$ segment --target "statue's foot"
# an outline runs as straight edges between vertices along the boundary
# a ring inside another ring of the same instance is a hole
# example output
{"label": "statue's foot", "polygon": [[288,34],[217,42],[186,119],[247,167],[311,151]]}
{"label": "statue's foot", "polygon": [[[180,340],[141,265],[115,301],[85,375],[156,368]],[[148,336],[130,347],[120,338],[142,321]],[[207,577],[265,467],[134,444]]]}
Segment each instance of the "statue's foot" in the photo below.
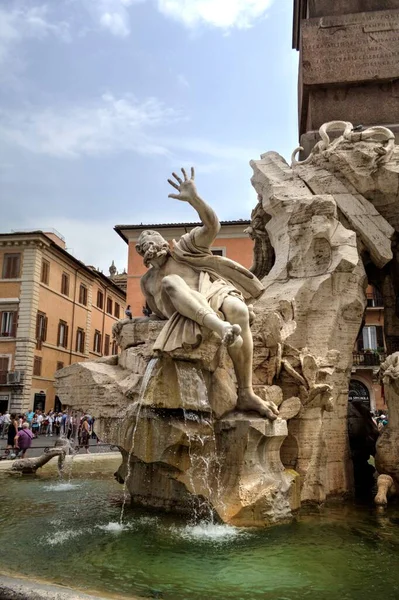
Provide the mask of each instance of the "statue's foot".
{"label": "statue's foot", "polygon": [[241,335],[241,327],[236,324],[233,325],[227,322],[223,322],[223,328],[222,343],[227,346],[232,346],[233,344],[237,347],[241,346],[243,342]]}
{"label": "statue's foot", "polygon": [[388,498],[389,494],[393,492],[394,488],[394,482],[391,476],[384,474],[378,476],[377,482],[378,490],[374,500],[375,504],[379,506],[386,506],[388,503]]}
{"label": "statue's foot", "polygon": [[276,405],[271,401],[266,401],[257,396],[251,388],[238,389],[237,410],[245,411],[255,411],[271,420],[277,419],[279,413]]}

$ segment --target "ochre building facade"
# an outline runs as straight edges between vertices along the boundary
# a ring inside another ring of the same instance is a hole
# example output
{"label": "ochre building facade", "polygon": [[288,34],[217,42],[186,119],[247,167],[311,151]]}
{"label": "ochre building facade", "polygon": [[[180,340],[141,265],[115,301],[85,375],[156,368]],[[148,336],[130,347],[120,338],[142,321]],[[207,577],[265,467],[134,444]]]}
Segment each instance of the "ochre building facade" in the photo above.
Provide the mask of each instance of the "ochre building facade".
{"label": "ochre building facade", "polygon": [[124,315],[126,294],[107,277],[93,268],[85,265],[65,250],[65,242],[58,234],[38,232],[0,234],[0,412],[7,410],[21,414],[32,408],[45,410],[61,408],[54,388],[54,375],[56,371],[73,363],[116,353],[117,349],[112,339],[112,325]]}

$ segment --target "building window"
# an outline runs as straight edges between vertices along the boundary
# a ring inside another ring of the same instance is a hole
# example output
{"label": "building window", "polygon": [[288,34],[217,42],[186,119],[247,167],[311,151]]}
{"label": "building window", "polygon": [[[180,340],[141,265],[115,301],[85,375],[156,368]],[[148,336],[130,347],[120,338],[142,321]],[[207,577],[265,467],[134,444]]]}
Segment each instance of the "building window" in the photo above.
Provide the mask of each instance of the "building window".
{"label": "building window", "polygon": [[358,348],[359,351],[368,350],[384,350],[383,326],[365,326],[362,331],[361,337],[359,341]]}
{"label": "building window", "polygon": [[107,298],[107,305],[106,311],[107,313],[112,315],[113,303],[112,298],[108,297]]}
{"label": "building window", "polygon": [[223,248],[211,248],[211,251],[213,255],[218,256],[225,256],[225,249]]}
{"label": "building window", "polygon": [[85,339],[85,331],[81,328],[77,328],[76,339],[76,349],[75,347],[76,352],[84,353]]}
{"label": "building window", "polygon": [[61,286],[61,293],[64,295],[69,296],[69,276],[66,272],[62,273]]}
{"label": "building window", "polygon": [[47,335],[47,326],[48,320],[46,314],[38,311],[36,321],[36,348],[41,349],[42,342],[46,341]]}
{"label": "building window", "polygon": [[16,254],[4,254],[2,278],[6,279],[15,279],[19,278],[20,274],[21,254],[20,253]]}
{"label": "building window", "polygon": [[4,311],[0,313],[0,337],[16,337],[17,319],[17,311]]}
{"label": "building window", "polygon": [[119,319],[120,317],[120,305],[116,302],[115,301],[114,310],[114,316]]}
{"label": "building window", "polygon": [[81,284],[80,286],[79,293],[79,303],[86,306],[87,304],[87,288],[85,285]]}
{"label": "building window", "polygon": [[43,259],[42,261],[41,276],[41,282],[47,285],[49,284],[49,280],[50,264],[48,261]]}
{"label": "building window", "polygon": [[57,345],[64,348],[67,348],[68,342],[68,326],[66,322],[62,320],[59,321],[58,330],[58,336]]}
{"label": "building window", "polygon": [[64,369],[64,363],[60,361],[57,361],[56,366],[56,371],[61,370],[63,367]]}
{"label": "building window", "polygon": [[104,303],[104,295],[102,291],[98,290],[97,293],[97,307],[101,309],[103,309]]}
{"label": "building window", "polygon": [[97,353],[101,353],[101,339],[102,337],[100,331],[96,330],[95,331],[94,338],[93,351]]}
{"label": "building window", "polygon": [[118,352],[118,346],[116,341],[114,340],[113,339],[112,346],[112,352],[111,350],[112,355],[116,355]]}
{"label": "building window", "polygon": [[42,358],[37,356],[34,356],[33,373],[34,376],[41,376],[42,368]]}
{"label": "building window", "polygon": [[367,307],[375,308],[380,307],[378,308],[383,308],[384,304],[383,298],[381,294],[377,289],[373,287],[371,292],[367,292]]}
{"label": "building window", "polygon": [[107,333],[105,336],[104,345],[104,355],[107,356],[109,355],[110,351],[110,337]]}
{"label": "building window", "polygon": [[9,371],[9,357],[0,357],[0,384],[6,384],[7,382],[7,375]]}

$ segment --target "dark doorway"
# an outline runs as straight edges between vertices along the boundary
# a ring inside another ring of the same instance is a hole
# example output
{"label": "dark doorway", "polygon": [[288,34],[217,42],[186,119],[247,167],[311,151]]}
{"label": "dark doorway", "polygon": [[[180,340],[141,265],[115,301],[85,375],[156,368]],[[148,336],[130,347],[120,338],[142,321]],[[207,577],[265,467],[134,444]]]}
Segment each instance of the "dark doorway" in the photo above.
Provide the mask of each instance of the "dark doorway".
{"label": "dark doorway", "polygon": [[35,393],[34,398],[33,411],[39,410],[44,411],[45,407],[46,398],[46,394],[43,392],[39,392],[41,393]]}
{"label": "dark doorway", "polygon": [[359,402],[363,405],[370,411],[370,394],[368,389],[365,384],[357,380],[352,379],[350,380],[348,398],[350,402]]}
{"label": "dark doorway", "polygon": [[58,396],[56,394],[54,404],[54,411],[57,412],[57,413],[62,411],[62,405],[60,400]]}
{"label": "dark doorway", "polygon": [[4,414],[5,413],[8,411],[9,403],[9,397],[7,396],[0,396],[0,413]]}

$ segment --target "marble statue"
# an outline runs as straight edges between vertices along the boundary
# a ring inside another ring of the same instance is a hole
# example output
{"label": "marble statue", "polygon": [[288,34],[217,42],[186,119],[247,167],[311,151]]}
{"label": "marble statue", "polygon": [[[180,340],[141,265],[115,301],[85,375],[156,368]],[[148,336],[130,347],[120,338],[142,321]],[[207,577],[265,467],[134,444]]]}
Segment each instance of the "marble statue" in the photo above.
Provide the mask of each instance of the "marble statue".
{"label": "marble statue", "polygon": [[237,410],[256,411],[272,420],[277,419],[278,407],[271,401],[262,399],[254,393],[252,382],[253,342],[250,327],[250,312],[245,302],[262,294],[263,286],[251,272],[230,259],[212,254],[211,247],[220,229],[220,223],[214,211],[198,194],[194,181],[195,174],[192,167],[190,179],[182,168],[183,179],[173,172],[176,181],[169,179],[169,183],[179,192],[168,197],[189,203],[197,212],[203,224],[183,235],[171,248],[158,232],[146,230],[141,233],[136,248],[149,269],[141,280],[141,287],[149,307],[158,318],[168,320],[154,346],[154,350],[169,352],[181,347],[192,348],[200,344],[202,337],[201,328],[206,328],[216,333],[227,347],[233,363],[238,386]]}
{"label": "marble statue", "polygon": [[388,423],[383,429],[377,442],[376,449],[375,463],[378,474],[377,484],[378,490],[375,500],[376,504],[382,506],[386,505],[390,496],[399,494],[399,351],[393,354],[388,356],[380,368],[380,378],[384,386],[385,396],[388,409]]}

